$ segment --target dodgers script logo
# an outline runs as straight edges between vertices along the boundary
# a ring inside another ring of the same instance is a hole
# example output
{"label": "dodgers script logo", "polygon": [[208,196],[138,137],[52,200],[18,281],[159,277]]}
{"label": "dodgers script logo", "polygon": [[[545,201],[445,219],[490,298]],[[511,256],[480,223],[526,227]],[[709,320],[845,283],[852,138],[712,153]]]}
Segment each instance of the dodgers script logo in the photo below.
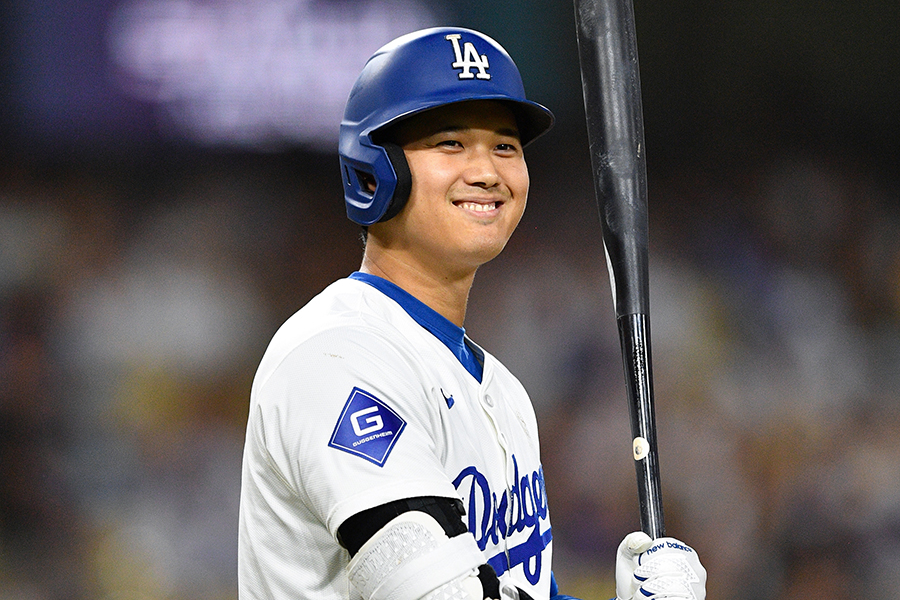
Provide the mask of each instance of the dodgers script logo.
{"label": "dodgers script logo", "polygon": [[372,394],[358,388],[354,388],[345,404],[329,442],[329,446],[361,457],[382,467],[406,425],[405,421],[390,407]]}
{"label": "dodgers script logo", "polygon": [[[528,583],[536,586],[541,577],[542,553],[553,538],[548,519],[548,506],[542,469],[520,476],[517,458],[513,456],[514,470],[516,485],[502,492],[500,497],[492,490],[486,477],[473,466],[468,467],[459,474],[453,483],[464,499],[468,496],[467,514],[469,531],[473,534],[481,550],[485,551],[488,545],[496,546],[501,542],[523,531],[528,533],[528,537],[516,545],[507,548],[506,552],[501,551],[487,560],[499,575],[522,564]],[[542,522],[547,530],[541,533]]]}
{"label": "dodgers script logo", "polygon": [[[462,69],[458,76],[459,79],[472,79],[474,78],[486,80],[490,79],[491,75],[487,71],[489,65],[487,55],[479,55],[472,42],[466,42],[460,47],[461,34],[449,34],[444,37],[451,42],[454,50],[455,60],[451,66],[455,69]],[[477,74],[470,71],[474,68],[478,70]]]}

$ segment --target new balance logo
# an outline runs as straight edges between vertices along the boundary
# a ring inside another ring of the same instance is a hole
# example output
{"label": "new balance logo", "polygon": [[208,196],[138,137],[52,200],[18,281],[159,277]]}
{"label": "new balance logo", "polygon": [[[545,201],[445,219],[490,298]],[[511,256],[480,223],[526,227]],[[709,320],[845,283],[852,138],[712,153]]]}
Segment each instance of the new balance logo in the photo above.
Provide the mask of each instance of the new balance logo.
{"label": "new balance logo", "polygon": [[[479,55],[472,42],[466,42],[460,47],[461,34],[449,34],[444,38],[451,42],[454,50],[455,60],[451,66],[455,69],[462,69],[458,75],[459,79],[471,79],[475,78],[484,80],[488,80],[492,76],[486,71],[489,67],[487,55]],[[473,73],[470,69],[477,69],[478,73]]]}

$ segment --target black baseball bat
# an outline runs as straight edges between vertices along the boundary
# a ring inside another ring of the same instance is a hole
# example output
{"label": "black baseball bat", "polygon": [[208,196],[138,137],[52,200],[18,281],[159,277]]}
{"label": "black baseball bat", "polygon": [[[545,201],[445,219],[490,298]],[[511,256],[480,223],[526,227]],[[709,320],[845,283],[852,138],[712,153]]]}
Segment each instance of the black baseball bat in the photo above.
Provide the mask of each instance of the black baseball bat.
{"label": "black baseball bat", "polygon": [[642,106],[633,6],[631,0],[574,0],[587,129],[595,191],[601,221],[603,242],[609,270],[625,372],[626,389],[630,415],[642,530],[654,538],[665,536],[661,494],[652,379],[649,309],[649,268],[647,183]]}

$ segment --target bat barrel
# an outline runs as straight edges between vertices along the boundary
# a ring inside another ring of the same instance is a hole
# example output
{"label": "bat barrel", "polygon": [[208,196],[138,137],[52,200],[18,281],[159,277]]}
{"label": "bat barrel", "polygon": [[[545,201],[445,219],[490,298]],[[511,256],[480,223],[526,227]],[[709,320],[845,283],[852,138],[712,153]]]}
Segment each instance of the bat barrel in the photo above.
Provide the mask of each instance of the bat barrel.
{"label": "bat barrel", "polygon": [[648,248],[648,220],[646,168],[641,94],[633,8],[630,0],[575,0],[578,41],[590,152],[596,194],[602,224],[604,245],[613,281],[613,293],[617,317],[629,314],[648,313],[649,280],[647,260]]}

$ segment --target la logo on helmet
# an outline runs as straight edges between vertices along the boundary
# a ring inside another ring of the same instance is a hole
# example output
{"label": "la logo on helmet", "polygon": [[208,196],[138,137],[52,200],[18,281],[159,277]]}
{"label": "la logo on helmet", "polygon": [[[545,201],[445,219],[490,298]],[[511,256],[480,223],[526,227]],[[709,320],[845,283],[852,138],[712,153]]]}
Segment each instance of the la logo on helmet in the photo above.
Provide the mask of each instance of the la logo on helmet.
{"label": "la logo on helmet", "polygon": [[[492,76],[486,71],[489,67],[487,55],[479,55],[472,42],[467,42],[461,47],[459,41],[462,35],[458,34],[449,34],[444,37],[451,42],[453,46],[456,61],[451,64],[452,68],[463,70],[458,74],[459,79],[471,79],[476,78],[484,80],[488,80]],[[474,68],[478,70],[477,74],[470,72]]]}

